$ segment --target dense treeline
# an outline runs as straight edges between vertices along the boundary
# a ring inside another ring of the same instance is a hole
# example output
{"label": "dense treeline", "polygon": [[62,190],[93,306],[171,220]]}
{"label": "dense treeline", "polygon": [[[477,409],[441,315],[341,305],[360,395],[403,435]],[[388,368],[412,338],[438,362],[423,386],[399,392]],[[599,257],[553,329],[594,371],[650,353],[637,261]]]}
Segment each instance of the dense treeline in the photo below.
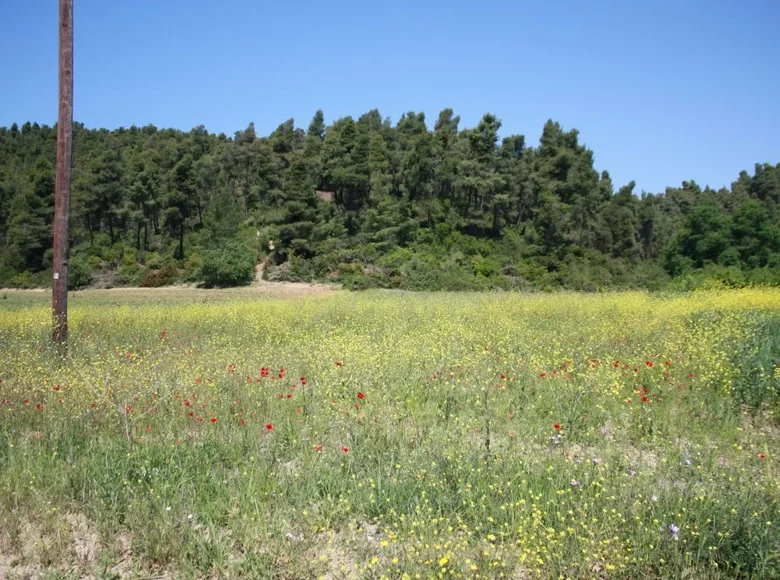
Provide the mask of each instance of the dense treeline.
{"label": "dense treeline", "polygon": [[[286,121],[267,137],[256,136],[253,123],[232,138],[208,133],[202,126],[187,132],[150,126],[108,131],[74,126],[71,285],[160,285],[182,280],[227,285],[251,281],[257,261],[266,262],[265,276],[280,280],[337,280],[352,288],[387,287],[418,289],[663,287],[668,284],[689,285],[716,278],[732,284],[780,282],[780,165],[756,165],[753,176],[743,171],[729,189],[703,189],[692,181],[656,194],[636,194],[633,182],[617,187],[607,173],[594,170],[593,153],[579,142],[579,133],[548,120],[537,147],[529,146],[522,134],[499,138],[500,120],[488,113],[473,129],[461,129],[455,112],[445,108],[429,130],[423,114],[407,113],[394,125],[374,110],[356,120],[347,116],[327,127],[319,110],[305,131]],[[0,286],[47,285],[50,280],[56,128],[29,123],[0,129]]]}

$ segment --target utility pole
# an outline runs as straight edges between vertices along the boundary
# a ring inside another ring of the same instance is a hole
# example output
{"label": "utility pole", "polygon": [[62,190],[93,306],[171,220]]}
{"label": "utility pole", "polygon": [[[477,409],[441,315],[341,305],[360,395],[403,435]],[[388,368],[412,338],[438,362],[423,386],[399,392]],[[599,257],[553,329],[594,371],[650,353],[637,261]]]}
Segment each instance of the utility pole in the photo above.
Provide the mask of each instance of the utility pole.
{"label": "utility pole", "polygon": [[53,254],[52,304],[53,310],[53,342],[66,348],[68,335],[67,306],[69,246],[69,214],[71,187],[73,112],[73,0],[60,0],[59,41],[59,101],[57,145]]}

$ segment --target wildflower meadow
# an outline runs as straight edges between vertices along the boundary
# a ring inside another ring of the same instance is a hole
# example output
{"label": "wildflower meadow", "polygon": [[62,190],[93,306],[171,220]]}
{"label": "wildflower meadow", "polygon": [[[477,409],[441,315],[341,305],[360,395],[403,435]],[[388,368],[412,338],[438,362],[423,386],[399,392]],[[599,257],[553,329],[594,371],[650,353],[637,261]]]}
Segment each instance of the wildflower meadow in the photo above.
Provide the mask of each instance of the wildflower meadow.
{"label": "wildflower meadow", "polygon": [[598,294],[417,294],[379,291],[276,298],[237,291],[181,291],[143,295],[92,291],[72,295],[70,353],[64,358],[51,345],[48,294],[9,291],[0,302],[0,577],[9,578],[582,578],[780,578],[780,428],[780,290],[754,289],[659,295],[637,292]]}

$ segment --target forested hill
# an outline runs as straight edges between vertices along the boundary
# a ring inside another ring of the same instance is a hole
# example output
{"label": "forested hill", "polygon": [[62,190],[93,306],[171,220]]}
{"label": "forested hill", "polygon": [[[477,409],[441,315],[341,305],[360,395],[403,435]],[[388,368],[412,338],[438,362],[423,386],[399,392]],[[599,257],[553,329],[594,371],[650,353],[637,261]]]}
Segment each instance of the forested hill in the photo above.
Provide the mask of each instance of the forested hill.
{"label": "forested hill", "polygon": [[[578,132],[548,120],[536,147],[519,134],[499,138],[500,120],[486,114],[475,128],[462,129],[453,110],[444,109],[429,129],[423,114],[407,113],[394,125],[374,110],[356,119],[345,117],[327,127],[319,110],[304,131],[288,120],[267,137],[256,136],[253,124],[231,137],[210,134],[201,126],[187,132],[150,126],[102,130],[75,125],[71,225],[71,285],[157,285],[180,281],[204,281],[209,284],[235,284],[249,280],[258,260],[266,260],[269,279],[340,281],[351,288],[380,287],[419,289],[663,287],[719,278],[731,284],[780,283],[780,165],[758,164],[751,174],[743,171],[729,189],[713,190],[689,181],[655,194],[635,193],[634,183],[614,184],[607,172],[594,169],[592,152],[580,143]],[[0,286],[48,285],[50,279],[56,128],[29,123],[0,129]]]}

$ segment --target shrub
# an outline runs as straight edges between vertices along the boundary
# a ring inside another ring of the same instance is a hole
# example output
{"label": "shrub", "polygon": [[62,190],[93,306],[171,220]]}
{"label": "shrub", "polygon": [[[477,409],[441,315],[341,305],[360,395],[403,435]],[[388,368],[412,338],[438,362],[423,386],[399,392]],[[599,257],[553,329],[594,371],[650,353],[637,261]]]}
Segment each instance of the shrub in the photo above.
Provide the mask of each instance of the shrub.
{"label": "shrub", "polygon": [[142,263],[148,268],[153,269],[158,269],[162,267],[164,261],[162,256],[158,252],[155,251],[146,253],[143,258]]}
{"label": "shrub", "polygon": [[118,270],[114,279],[114,283],[121,286],[132,286],[138,284],[142,269],[137,263],[134,262],[130,263],[123,263]]}
{"label": "shrub", "polygon": [[24,289],[31,289],[37,287],[37,282],[36,278],[34,274],[28,271],[24,271],[13,276],[10,281],[10,286],[15,288]]}
{"label": "shrub", "polygon": [[202,265],[202,257],[198,254],[191,254],[184,263],[184,272],[181,279],[185,282],[197,282],[200,278],[200,272]]}
{"label": "shrub", "polygon": [[147,268],[141,276],[140,286],[145,287],[159,287],[173,284],[179,279],[179,270],[174,260],[168,259],[163,263],[161,268],[157,269]]}
{"label": "shrub", "polygon": [[82,254],[77,254],[70,259],[68,274],[68,288],[72,290],[83,288],[90,285],[93,279],[93,268],[90,262],[90,258]]}
{"label": "shrub", "polygon": [[228,287],[248,284],[253,279],[257,258],[256,253],[238,242],[231,241],[216,249],[204,253],[200,274],[200,278],[207,287]]}
{"label": "shrub", "polygon": [[11,281],[17,273],[16,270],[8,266],[0,267],[0,287],[7,287],[12,285]]}
{"label": "shrub", "polygon": [[339,269],[337,280],[342,284],[344,288],[351,290],[362,290],[387,286],[386,282],[379,271],[368,272],[361,264],[344,264]]}

